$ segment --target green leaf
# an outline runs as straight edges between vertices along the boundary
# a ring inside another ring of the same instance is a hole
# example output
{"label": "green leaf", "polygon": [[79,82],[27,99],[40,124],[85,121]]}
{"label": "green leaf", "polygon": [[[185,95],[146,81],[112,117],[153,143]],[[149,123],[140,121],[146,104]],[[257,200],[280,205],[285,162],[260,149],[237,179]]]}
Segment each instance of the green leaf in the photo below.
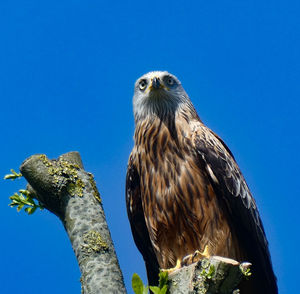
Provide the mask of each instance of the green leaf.
{"label": "green leaf", "polygon": [[166,294],[168,290],[168,285],[164,285],[161,289],[161,290],[160,294]]}
{"label": "green leaf", "polygon": [[30,197],[30,192],[29,191],[24,189],[20,189],[19,192],[24,195],[28,197],[29,195]]}
{"label": "green leaf", "polygon": [[26,200],[25,200],[27,205],[32,206],[36,206],[36,204],[33,199],[29,197],[30,198],[26,198]]}
{"label": "green leaf", "polygon": [[149,286],[150,290],[155,294],[160,294],[161,293],[161,289],[159,287],[155,286]]}
{"label": "green leaf", "polygon": [[23,210],[27,213],[30,214],[30,212],[32,208],[33,207],[27,207]]}
{"label": "green leaf", "polygon": [[25,201],[25,197],[21,194],[18,194],[18,196],[20,200],[20,201],[24,202]]}
{"label": "green leaf", "polygon": [[18,203],[14,202],[13,202],[8,205],[11,207],[13,207],[18,205]]}
{"label": "green leaf", "polygon": [[155,294],[166,294],[168,289],[168,287],[169,286],[165,285],[161,288],[156,286],[149,286],[150,290]]}
{"label": "green leaf", "polygon": [[16,202],[18,201],[19,197],[18,193],[14,193],[13,195],[8,198]]}
{"label": "green leaf", "polygon": [[168,272],[160,272],[159,275],[159,286],[149,286],[149,287],[144,285],[140,277],[135,273],[132,278],[132,287],[135,294],[148,294],[149,288],[153,293],[154,294],[166,294],[168,290]]}
{"label": "green leaf", "polygon": [[159,274],[159,288],[161,289],[166,285],[168,285],[168,272],[166,271],[161,271]]}
{"label": "green leaf", "polygon": [[15,172],[13,169],[9,170],[13,173],[9,174],[8,174],[4,176],[4,179],[8,179],[15,180],[17,178],[23,177],[22,176],[22,174],[20,173]]}
{"label": "green leaf", "polygon": [[149,287],[151,291],[155,294],[166,294],[168,290],[168,273],[167,271],[163,271],[159,273],[159,286],[151,286]]}
{"label": "green leaf", "polygon": [[29,207],[25,208],[25,212],[26,212],[30,215],[34,213],[37,208],[37,206],[33,207]]}
{"label": "green leaf", "polygon": [[18,213],[23,207],[25,205],[21,203],[20,205],[19,203],[19,206],[17,208]]}
{"label": "green leaf", "polygon": [[147,294],[148,292],[148,287],[144,285],[141,279],[138,275],[139,274],[134,273],[132,277],[132,287],[135,294]]}
{"label": "green leaf", "polygon": [[[36,203],[32,197],[31,196],[30,192],[27,190],[19,190],[20,194],[16,193],[15,193],[11,196],[8,198],[13,201],[8,205],[12,207],[17,206],[17,211],[19,212],[24,206],[28,206],[23,210],[30,215],[34,213],[35,212],[37,208],[43,209],[42,205]],[[25,196],[25,197],[23,196],[24,194]]]}

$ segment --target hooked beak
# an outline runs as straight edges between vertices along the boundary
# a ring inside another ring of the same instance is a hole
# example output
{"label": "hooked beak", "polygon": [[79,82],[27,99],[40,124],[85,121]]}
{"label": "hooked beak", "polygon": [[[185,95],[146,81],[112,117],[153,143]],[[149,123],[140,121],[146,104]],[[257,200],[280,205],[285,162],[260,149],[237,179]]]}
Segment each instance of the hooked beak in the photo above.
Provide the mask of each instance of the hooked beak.
{"label": "hooked beak", "polygon": [[157,89],[161,88],[162,84],[161,86],[160,79],[156,77],[155,76],[152,80],[152,81],[151,85],[153,89]]}

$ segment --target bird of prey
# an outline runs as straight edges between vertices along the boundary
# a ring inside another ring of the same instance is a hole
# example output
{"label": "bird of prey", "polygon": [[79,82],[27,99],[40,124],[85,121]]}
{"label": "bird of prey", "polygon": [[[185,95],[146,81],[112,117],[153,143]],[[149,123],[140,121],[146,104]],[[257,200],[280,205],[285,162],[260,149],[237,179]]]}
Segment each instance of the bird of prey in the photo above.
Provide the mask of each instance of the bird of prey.
{"label": "bird of prey", "polygon": [[136,81],[133,100],[133,108],[135,123],[134,146],[129,159],[126,180],[126,205],[131,228],[135,242],[145,261],[149,284],[157,284],[159,270],[183,266],[192,261],[194,256],[212,256],[216,255],[231,258],[241,262],[247,261],[252,263],[250,279],[241,283],[240,287],[241,293],[277,293],[276,278],[273,271],[266,237],[256,204],[232,153],[219,136],[202,123],[189,97],[176,77],[168,72],[154,71],[144,75]]}

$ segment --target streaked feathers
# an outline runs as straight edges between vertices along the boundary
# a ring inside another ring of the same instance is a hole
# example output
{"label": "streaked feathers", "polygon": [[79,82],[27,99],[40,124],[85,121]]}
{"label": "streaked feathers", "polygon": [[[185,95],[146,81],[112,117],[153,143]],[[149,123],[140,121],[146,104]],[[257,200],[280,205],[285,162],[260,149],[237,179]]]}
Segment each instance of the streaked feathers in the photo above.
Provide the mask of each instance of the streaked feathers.
{"label": "streaked feathers", "polygon": [[[166,72],[153,72],[145,75],[136,82],[133,102],[136,128],[134,137],[135,145],[129,159],[126,183],[126,200],[129,219],[135,241],[145,260],[149,282],[154,283],[157,279],[159,268],[169,268],[175,266],[177,260],[198,250],[202,252],[207,245],[210,254],[233,258],[239,261],[250,261],[253,265],[253,278],[245,284],[243,293],[277,293],[276,279],[273,272],[269,254],[267,241],[255,202],[231,152],[221,139],[201,122],[189,98],[177,78]],[[151,88],[151,82],[156,83]]]}

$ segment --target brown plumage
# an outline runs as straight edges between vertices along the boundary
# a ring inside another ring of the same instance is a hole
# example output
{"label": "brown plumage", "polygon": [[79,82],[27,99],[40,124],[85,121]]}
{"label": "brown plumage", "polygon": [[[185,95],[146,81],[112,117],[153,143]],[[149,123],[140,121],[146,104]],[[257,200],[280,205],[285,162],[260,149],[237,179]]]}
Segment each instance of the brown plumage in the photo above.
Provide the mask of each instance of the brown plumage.
{"label": "brown plumage", "polygon": [[231,152],[221,139],[201,122],[191,102],[177,78],[166,72],[152,72],[145,75],[136,82],[133,102],[136,128],[134,138],[135,144],[129,159],[126,183],[126,197],[127,209],[134,239],[145,260],[149,283],[156,284],[159,268],[170,268],[175,266],[177,261],[181,261],[188,255],[192,254],[197,250],[201,251],[208,250],[209,255],[217,255],[232,258],[239,261],[248,261],[252,263],[253,277],[241,287],[243,293],[277,293],[276,279],[273,272],[266,238],[255,202]]}

